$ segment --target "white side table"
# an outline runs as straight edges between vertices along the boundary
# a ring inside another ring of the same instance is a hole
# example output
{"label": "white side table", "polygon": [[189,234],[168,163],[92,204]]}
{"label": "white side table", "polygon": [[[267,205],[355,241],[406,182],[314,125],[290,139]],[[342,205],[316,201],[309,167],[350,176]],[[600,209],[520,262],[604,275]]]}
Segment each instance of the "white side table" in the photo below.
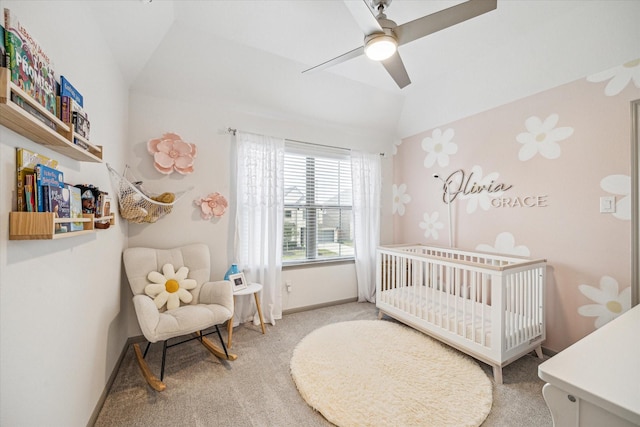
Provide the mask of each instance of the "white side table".
{"label": "white side table", "polygon": [[[259,300],[258,293],[263,289],[263,285],[258,283],[252,283],[247,286],[247,288],[236,291],[233,293],[234,297],[234,303],[237,296],[249,295],[253,294],[255,299],[256,305],[260,320],[263,335],[266,331],[264,321]],[[228,333],[228,340],[227,347],[231,348],[232,344],[233,322],[233,315],[228,321],[227,331]]]}

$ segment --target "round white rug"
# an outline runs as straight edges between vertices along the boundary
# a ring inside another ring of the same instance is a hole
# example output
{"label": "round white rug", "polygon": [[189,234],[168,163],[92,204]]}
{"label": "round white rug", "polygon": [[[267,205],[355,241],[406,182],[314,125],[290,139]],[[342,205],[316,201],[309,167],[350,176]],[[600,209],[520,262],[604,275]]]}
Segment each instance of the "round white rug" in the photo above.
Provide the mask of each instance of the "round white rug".
{"label": "round white rug", "polygon": [[492,382],[474,360],[409,327],[382,320],[347,321],[328,325],[314,331],[301,340],[294,350],[290,366],[293,379],[301,395],[308,404],[323,415],[327,420],[339,426],[479,426],[487,416],[492,406]]}

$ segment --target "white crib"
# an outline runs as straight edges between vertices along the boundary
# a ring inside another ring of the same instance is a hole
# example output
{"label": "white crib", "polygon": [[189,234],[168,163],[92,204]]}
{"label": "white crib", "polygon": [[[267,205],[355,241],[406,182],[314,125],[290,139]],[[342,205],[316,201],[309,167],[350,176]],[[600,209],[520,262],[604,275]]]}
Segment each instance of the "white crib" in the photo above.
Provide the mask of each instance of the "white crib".
{"label": "white crib", "polygon": [[377,252],[376,282],[377,286],[376,304],[381,316],[385,314],[446,343],[471,356],[492,366],[496,383],[502,383],[502,368],[522,356],[535,350],[538,357],[542,358],[541,344],[545,339],[544,291],[545,287],[546,261],[420,245],[381,246]]}

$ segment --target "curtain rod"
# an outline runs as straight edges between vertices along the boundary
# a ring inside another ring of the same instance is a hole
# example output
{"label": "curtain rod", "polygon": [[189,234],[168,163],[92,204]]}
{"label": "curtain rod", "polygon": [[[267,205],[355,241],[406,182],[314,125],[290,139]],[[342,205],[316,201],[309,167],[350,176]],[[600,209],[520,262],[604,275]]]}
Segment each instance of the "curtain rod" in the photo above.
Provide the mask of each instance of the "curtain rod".
{"label": "curtain rod", "polygon": [[[315,143],[309,142],[290,139],[285,138],[286,141],[294,142],[299,143],[329,148],[342,150],[347,151],[352,151],[351,149],[347,148],[333,146]],[[227,129],[227,133],[231,134],[235,136],[237,132],[237,129],[229,127]],[[386,155],[383,151],[378,154],[382,157],[386,157]]]}

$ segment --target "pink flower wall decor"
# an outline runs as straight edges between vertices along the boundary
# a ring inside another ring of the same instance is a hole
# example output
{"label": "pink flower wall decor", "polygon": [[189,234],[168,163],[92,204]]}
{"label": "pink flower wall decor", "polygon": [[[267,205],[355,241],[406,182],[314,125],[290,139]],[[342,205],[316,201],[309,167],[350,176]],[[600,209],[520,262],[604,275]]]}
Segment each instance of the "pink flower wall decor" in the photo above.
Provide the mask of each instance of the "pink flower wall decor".
{"label": "pink flower wall decor", "polygon": [[159,138],[155,138],[148,141],[147,146],[148,152],[154,156],[154,167],[160,172],[164,174],[171,174],[174,170],[181,174],[188,174],[194,172],[193,163],[197,152],[195,144],[184,142],[180,136],[174,133],[165,133]]}
{"label": "pink flower wall decor", "polygon": [[197,206],[200,206],[202,219],[207,220],[211,219],[213,217],[221,217],[225,212],[228,206],[228,203],[224,196],[217,192],[196,199],[194,202]]}

